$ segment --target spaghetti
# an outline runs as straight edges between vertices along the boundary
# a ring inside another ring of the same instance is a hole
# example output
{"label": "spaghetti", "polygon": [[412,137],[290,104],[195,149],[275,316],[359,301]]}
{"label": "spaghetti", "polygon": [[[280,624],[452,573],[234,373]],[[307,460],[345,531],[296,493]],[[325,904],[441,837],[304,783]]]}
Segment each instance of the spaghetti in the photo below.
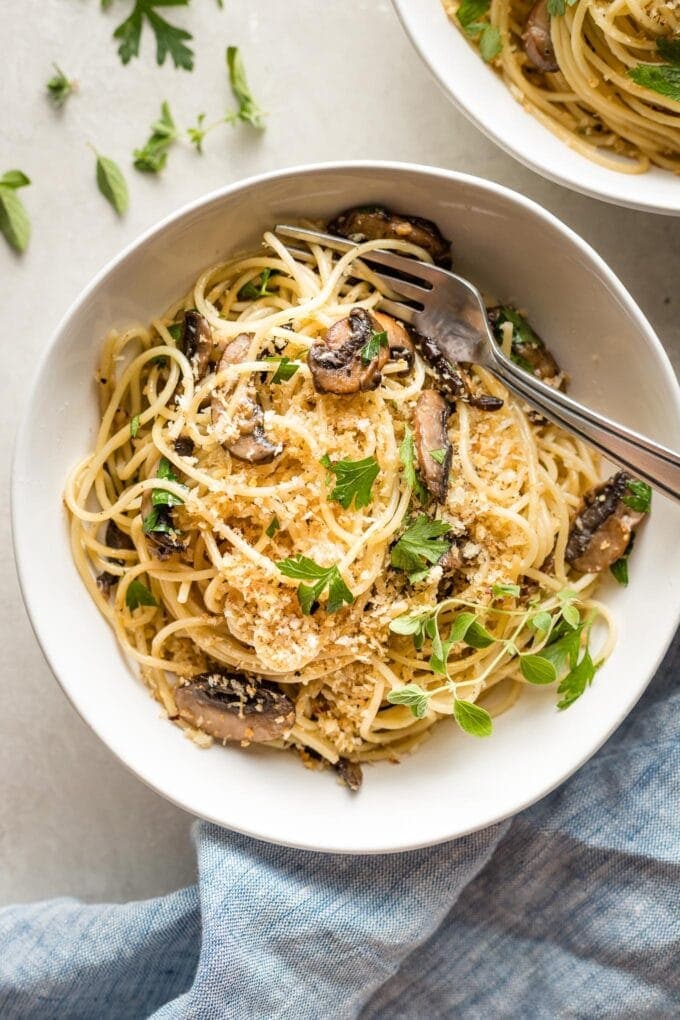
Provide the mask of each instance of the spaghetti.
{"label": "spaghetti", "polygon": [[[167,715],[200,744],[212,742],[204,718],[182,711],[179,693],[199,674],[208,696],[225,674],[245,677],[286,699],[294,711],[270,743],[298,749],[307,765],[395,759],[418,744],[438,719],[452,714],[452,702],[487,706],[493,715],[512,704],[526,682],[520,655],[547,643],[535,614],[556,623],[566,604],[577,605],[584,623],[597,612],[610,627],[600,655],[607,655],[614,639],[609,612],[591,598],[597,574],[572,575],[565,559],[570,523],[584,493],[598,481],[598,462],[581,442],[531,415],[483,368],[469,369],[470,400],[458,400],[447,425],[450,473],[441,504],[427,498],[412,454],[414,409],[424,391],[439,386],[434,368],[420,356],[385,362],[374,388],[340,396],[316,389],[310,352],[337,322],[358,314],[375,315],[381,292],[361,256],[380,246],[427,258],[427,252],[403,239],[365,241],[343,256],[314,244],[305,259],[294,257],[273,233],[265,233],[263,250],[212,266],[163,317],[107,336],[96,375],[102,419],[93,448],[71,475],[65,490],[74,559],[90,594]],[[422,529],[434,524],[455,564],[430,556],[423,570],[405,570],[393,550],[415,522]],[[459,619],[465,609],[488,638],[449,643],[442,667],[432,668],[437,642]],[[200,349],[187,350],[186,316],[209,325],[212,342],[202,377],[196,370]],[[259,461],[235,455],[235,443],[255,434],[272,449]],[[338,465],[359,465],[364,488],[347,498]],[[492,414],[472,399],[481,393],[496,398]],[[309,562],[326,576],[307,585]],[[386,334],[373,333],[378,352]]]}
{"label": "spaghetti", "polygon": [[475,39],[483,40],[486,23],[495,31],[493,48],[487,53],[516,99],[572,148],[605,167],[625,173],[643,173],[653,165],[680,173],[680,4],[675,0],[572,0],[561,5],[565,13],[550,17],[546,2],[535,4],[528,0],[491,0],[487,15],[466,24],[465,2],[442,0],[449,17]]}

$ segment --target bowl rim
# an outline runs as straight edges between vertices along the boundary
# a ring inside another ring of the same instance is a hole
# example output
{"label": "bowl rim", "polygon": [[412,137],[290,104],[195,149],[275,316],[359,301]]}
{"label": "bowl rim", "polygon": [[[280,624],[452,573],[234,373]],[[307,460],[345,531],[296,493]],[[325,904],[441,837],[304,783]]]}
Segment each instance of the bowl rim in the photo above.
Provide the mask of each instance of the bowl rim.
{"label": "bowl rim", "polygon": [[68,677],[62,677],[55,664],[57,656],[54,643],[42,634],[29,583],[28,544],[20,536],[20,506],[24,490],[20,480],[21,466],[26,460],[32,425],[31,408],[48,363],[69,323],[109,274],[149,240],[200,208],[262,183],[285,178],[302,178],[306,175],[359,170],[387,171],[447,180],[505,198],[553,228],[578,250],[599,273],[601,281],[612,289],[656,355],[659,368],[666,377],[674,396],[674,409],[680,421],[680,386],[663,346],[633,297],[599,254],[571,228],[533,200],[501,184],[469,174],[421,164],[379,160],[351,160],[301,164],[253,175],[220,187],[183,205],[138,235],[102,267],[72,302],[53,331],[38,360],[14,442],[10,482],[10,505],[12,544],[21,593],[29,620],[40,649],[62,691],[81,718],[115,757],[133,774],[156,793],[191,815],[266,842],[318,852],[364,854],[401,852],[442,843],[483,829],[515,815],[542,799],[563,783],[597,752],[628,715],[654,677],[680,623],[680,604],[677,608],[674,627],[664,634],[651,673],[641,682],[627,702],[620,702],[618,712],[604,733],[553,782],[549,782],[537,792],[517,797],[507,806],[495,812],[481,823],[451,831],[452,822],[446,823],[439,835],[381,846],[339,846],[282,839],[263,822],[256,828],[247,828],[229,823],[205,811],[197,811],[187,799],[178,796],[143,774],[140,765],[110,744],[96,715],[91,716],[79,703],[77,690],[71,688]]}
{"label": "bowl rim", "polygon": [[[571,176],[562,174],[556,164],[532,157],[512,142],[511,138],[503,136],[488,122],[474,114],[467,105],[462,95],[446,78],[440,66],[434,62],[428,52],[424,33],[419,30],[423,22],[422,14],[413,10],[415,5],[421,11],[425,0],[391,0],[403,29],[411,43],[433,78],[459,112],[491,141],[509,155],[526,167],[542,177],[577,193],[617,206],[659,215],[680,216],[680,179],[678,183],[678,197],[674,203],[660,202],[651,197],[651,187],[649,198],[638,196],[633,197],[617,189],[630,175],[623,173],[617,175],[612,171],[611,187],[607,189],[584,181],[576,182]],[[426,0],[433,5],[441,6],[441,0]],[[586,156],[580,155],[586,165],[591,162]],[[486,66],[480,61],[480,71]],[[644,175],[633,175],[637,178],[644,178]],[[673,176],[670,171],[665,171],[669,176]],[[543,126],[548,133],[550,128]]]}

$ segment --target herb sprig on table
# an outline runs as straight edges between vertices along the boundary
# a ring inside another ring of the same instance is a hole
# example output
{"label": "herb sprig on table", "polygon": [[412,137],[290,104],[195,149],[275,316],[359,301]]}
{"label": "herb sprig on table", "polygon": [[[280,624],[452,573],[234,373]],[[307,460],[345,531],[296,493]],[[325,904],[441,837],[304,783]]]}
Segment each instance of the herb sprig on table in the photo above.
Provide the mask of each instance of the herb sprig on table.
{"label": "herb sprig on table", "polygon": [[[565,588],[542,603],[534,602],[525,609],[508,609],[506,599],[519,597],[521,589],[512,583],[493,586],[491,603],[487,604],[456,598],[446,599],[432,608],[398,617],[390,623],[391,633],[411,637],[416,651],[420,653],[429,642],[427,666],[433,675],[446,678],[441,685],[430,691],[415,682],[393,690],[387,696],[388,703],[408,706],[416,718],[425,717],[432,697],[446,692],[452,695],[452,712],[459,726],[471,735],[486,736],[492,732],[491,716],[482,707],[461,698],[460,691],[471,685],[482,684],[501,663],[518,659],[521,675],[529,683],[541,686],[559,682],[557,707],[562,711],[574,703],[592,682],[600,663],[593,661],[590,645],[590,635],[594,617],[583,617],[577,593]],[[492,647],[493,652],[488,663],[472,681],[456,681],[447,668],[451,649],[457,645],[477,650]],[[488,629],[484,621],[489,618],[497,620],[504,617],[513,621],[510,637],[499,636]],[[520,652],[516,642],[527,628],[534,633],[529,646]],[[441,619],[443,612],[452,610],[457,611],[445,632]]]}
{"label": "herb sprig on table", "polygon": [[22,252],[26,249],[30,236],[31,227],[27,212],[21,200],[16,193],[19,189],[30,185],[31,181],[22,171],[14,169],[6,172],[0,178],[0,229],[9,245],[18,252]]}

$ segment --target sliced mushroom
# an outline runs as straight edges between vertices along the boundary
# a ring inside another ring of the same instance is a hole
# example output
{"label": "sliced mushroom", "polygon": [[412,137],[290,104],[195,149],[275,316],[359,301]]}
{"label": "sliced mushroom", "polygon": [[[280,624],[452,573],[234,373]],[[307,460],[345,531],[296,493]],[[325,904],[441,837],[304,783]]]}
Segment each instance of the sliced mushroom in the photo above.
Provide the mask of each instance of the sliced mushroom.
{"label": "sliced mushroom", "polygon": [[216,670],[200,674],[175,690],[175,699],[180,717],[220,741],[266,742],[277,739],[290,730],[295,721],[295,708],[290,698],[265,681],[238,676]]}
{"label": "sliced mushroom", "polygon": [[[247,395],[240,407],[241,414],[239,422],[240,434],[237,439],[226,444],[226,448],[234,457],[252,464],[262,464],[269,463],[282,452],[283,445],[271,443],[264,430],[264,412],[254,396]],[[225,347],[217,371],[223,371],[229,366],[243,362],[247,356],[252,339],[249,334],[241,333]],[[211,402],[211,420],[214,427],[218,427],[225,414],[224,401],[229,392],[222,389],[214,393]]]}
{"label": "sliced mushroom", "polygon": [[540,337],[533,329],[527,320],[515,309],[509,306],[496,306],[488,309],[487,315],[495,337],[499,344],[503,342],[503,326],[509,322],[512,327],[511,357],[514,362],[527,371],[556,388],[564,389],[566,380],[557,362]]}
{"label": "sliced mushroom", "polygon": [[327,227],[330,233],[345,237],[357,244],[368,240],[387,239],[404,240],[419,246],[429,253],[436,264],[445,267],[450,266],[450,242],[444,238],[436,224],[428,219],[394,212],[380,205],[371,205],[351,208],[338,215]]}
{"label": "sliced mushroom", "polygon": [[195,447],[192,439],[187,436],[179,436],[174,443],[174,449],[180,456],[185,457],[191,456],[194,452]]}
{"label": "sliced mushroom", "polygon": [[194,309],[185,312],[182,331],[182,348],[185,355],[191,364],[194,378],[198,382],[206,375],[209,368],[213,345],[212,329],[207,319]]}
{"label": "sliced mushroom", "polygon": [[388,351],[390,360],[404,360],[408,368],[412,367],[416,353],[413,344],[407,330],[401,322],[386,313],[374,311],[373,316],[377,321],[382,330],[386,332],[387,336]]}
{"label": "sliced mushroom", "polygon": [[[414,413],[414,443],[420,471],[426,486],[438,502],[445,501],[452,456],[452,448],[447,429],[447,423],[451,411],[449,403],[441,394],[434,390],[423,390],[419,396]],[[436,459],[432,455],[433,450],[442,452]]]}
{"label": "sliced mushroom", "polygon": [[363,778],[362,768],[360,763],[351,761],[346,758],[340,758],[336,764],[335,767],[340,777],[344,783],[351,791],[355,792],[359,790],[361,786]]}
{"label": "sliced mushroom", "polygon": [[540,71],[548,73],[559,71],[551,36],[551,18],[548,8],[548,0],[537,0],[529,12],[522,37],[524,51],[531,64]]}
{"label": "sliced mushroom", "polygon": [[478,395],[473,394],[469,383],[458,366],[454,366],[444,354],[435,339],[412,330],[412,337],[416,347],[424,358],[437,374],[440,390],[452,400],[459,399],[482,410],[493,411],[500,409],[503,405],[503,399],[486,394]]}
{"label": "sliced mushroom", "polygon": [[327,331],[323,339],[315,342],[309,350],[307,362],[310,369],[314,386],[317,392],[343,395],[375,389],[381,382],[380,370],[390,355],[388,348],[381,346],[377,355],[367,363],[363,361],[362,350],[370,341],[374,333],[383,332],[377,318],[362,308],[354,308],[348,316],[335,322]]}
{"label": "sliced mushroom", "polygon": [[623,500],[633,479],[625,472],[619,472],[604,483],[596,487],[586,494],[571,527],[565,557],[576,570],[586,573],[603,571],[624,555],[637,525],[644,519],[645,513],[630,508]]}
{"label": "sliced mushroom", "polygon": [[[134,549],[134,545],[129,535],[120,529],[112,517],[107,523],[105,534],[105,544],[110,548],[118,550],[125,550]],[[97,576],[96,581],[97,586],[107,597],[120,579],[120,576],[104,571]],[[110,557],[109,561],[120,566],[124,564],[124,560]]]}

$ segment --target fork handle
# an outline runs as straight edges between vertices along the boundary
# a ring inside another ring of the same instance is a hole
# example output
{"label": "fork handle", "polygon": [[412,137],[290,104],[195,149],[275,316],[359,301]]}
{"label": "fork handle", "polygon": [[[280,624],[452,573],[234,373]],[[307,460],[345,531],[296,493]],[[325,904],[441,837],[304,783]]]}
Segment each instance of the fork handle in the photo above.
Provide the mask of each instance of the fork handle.
{"label": "fork handle", "polygon": [[680,501],[680,454],[583,406],[576,401],[525,372],[495,348],[493,362],[487,366],[512,392],[552,421],[581,438],[612,460],[665,494]]}

